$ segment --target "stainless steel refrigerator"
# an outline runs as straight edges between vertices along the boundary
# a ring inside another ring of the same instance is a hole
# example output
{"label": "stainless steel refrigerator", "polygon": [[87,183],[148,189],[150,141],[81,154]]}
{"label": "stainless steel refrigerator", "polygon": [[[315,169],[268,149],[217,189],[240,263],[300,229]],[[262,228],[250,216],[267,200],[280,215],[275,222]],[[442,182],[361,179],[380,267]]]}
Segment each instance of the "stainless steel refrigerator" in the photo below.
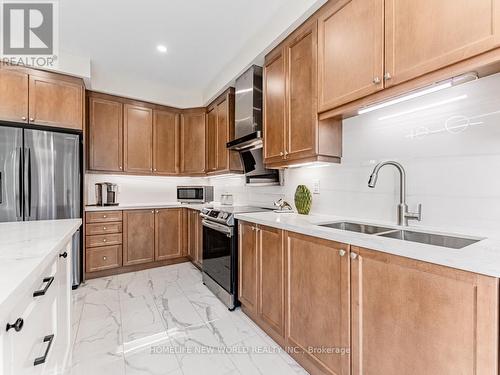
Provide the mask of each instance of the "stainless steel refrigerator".
{"label": "stainless steel refrigerator", "polygon": [[[82,167],[80,158],[81,154],[81,143],[79,134],[74,134],[7,126],[0,126],[0,222],[25,221],[80,218],[82,213],[81,196]],[[81,274],[80,232],[77,232],[73,239],[73,286],[80,284]]]}

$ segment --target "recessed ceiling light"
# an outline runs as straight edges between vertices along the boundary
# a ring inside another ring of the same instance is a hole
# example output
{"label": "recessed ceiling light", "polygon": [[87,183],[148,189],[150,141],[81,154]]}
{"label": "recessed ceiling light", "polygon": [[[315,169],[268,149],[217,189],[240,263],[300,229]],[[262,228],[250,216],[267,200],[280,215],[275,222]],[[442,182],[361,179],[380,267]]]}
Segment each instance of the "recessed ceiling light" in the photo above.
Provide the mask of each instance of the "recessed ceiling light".
{"label": "recessed ceiling light", "polygon": [[157,45],[157,50],[161,53],[166,53],[167,51],[167,47],[164,45]]}

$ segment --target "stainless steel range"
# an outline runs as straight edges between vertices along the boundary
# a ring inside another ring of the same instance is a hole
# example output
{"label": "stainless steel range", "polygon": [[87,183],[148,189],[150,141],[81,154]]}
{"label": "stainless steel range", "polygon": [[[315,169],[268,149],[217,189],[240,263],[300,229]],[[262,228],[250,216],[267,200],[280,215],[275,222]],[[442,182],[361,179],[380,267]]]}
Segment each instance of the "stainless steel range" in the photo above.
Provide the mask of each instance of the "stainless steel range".
{"label": "stainless steel range", "polygon": [[201,213],[203,228],[203,260],[202,267],[204,284],[232,311],[237,305],[237,267],[238,247],[237,224],[233,216],[237,213],[246,213],[253,212],[268,211],[268,209],[249,206],[231,206],[227,207],[204,208]]}

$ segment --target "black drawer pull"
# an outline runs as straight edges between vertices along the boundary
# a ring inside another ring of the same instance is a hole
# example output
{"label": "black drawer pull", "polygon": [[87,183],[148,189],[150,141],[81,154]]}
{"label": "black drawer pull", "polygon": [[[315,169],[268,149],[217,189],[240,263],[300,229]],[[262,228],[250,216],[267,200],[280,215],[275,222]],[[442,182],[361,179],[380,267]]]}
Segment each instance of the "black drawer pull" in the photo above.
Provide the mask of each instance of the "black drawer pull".
{"label": "black drawer pull", "polygon": [[36,366],[45,363],[46,360],[51,347],[54,339],[54,335],[53,334],[51,335],[45,336],[43,342],[48,342],[45,352],[43,356],[35,359],[34,362],[34,366]]}
{"label": "black drawer pull", "polygon": [[18,332],[23,328],[24,322],[22,318],[18,318],[15,322],[14,324],[7,323],[6,330],[7,331],[8,331],[12,328],[17,332]]}
{"label": "black drawer pull", "polygon": [[49,278],[44,278],[42,282],[47,283],[44,289],[39,290],[34,292],[33,295],[35,297],[41,296],[45,295],[45,294],[51,285],[54,280],[54,277],[47,277]]}
{"label": "black drawer pull", "polygon": [[67,252],[63,252],[65,253],[59,254],[59,257],[66,258],[67,258],[68,255]]}

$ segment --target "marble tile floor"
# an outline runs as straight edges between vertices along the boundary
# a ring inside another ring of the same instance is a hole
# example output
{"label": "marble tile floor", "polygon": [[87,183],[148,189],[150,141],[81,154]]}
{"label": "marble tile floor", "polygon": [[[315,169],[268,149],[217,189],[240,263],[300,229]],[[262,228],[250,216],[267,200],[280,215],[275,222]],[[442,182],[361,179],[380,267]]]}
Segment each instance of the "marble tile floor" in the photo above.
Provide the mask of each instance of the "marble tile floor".
{"label": "marble tile floor", "polygon": [[73,348],[71,362],[64,375],[92,375],[96,374],[113,375],[167,375],[281,374],[308,374],[305,370],[299,365],[239,309],[231,313],[202,283],[200,272],[190,262],[138,272],[91,280],[73,292],[72,331]]}

